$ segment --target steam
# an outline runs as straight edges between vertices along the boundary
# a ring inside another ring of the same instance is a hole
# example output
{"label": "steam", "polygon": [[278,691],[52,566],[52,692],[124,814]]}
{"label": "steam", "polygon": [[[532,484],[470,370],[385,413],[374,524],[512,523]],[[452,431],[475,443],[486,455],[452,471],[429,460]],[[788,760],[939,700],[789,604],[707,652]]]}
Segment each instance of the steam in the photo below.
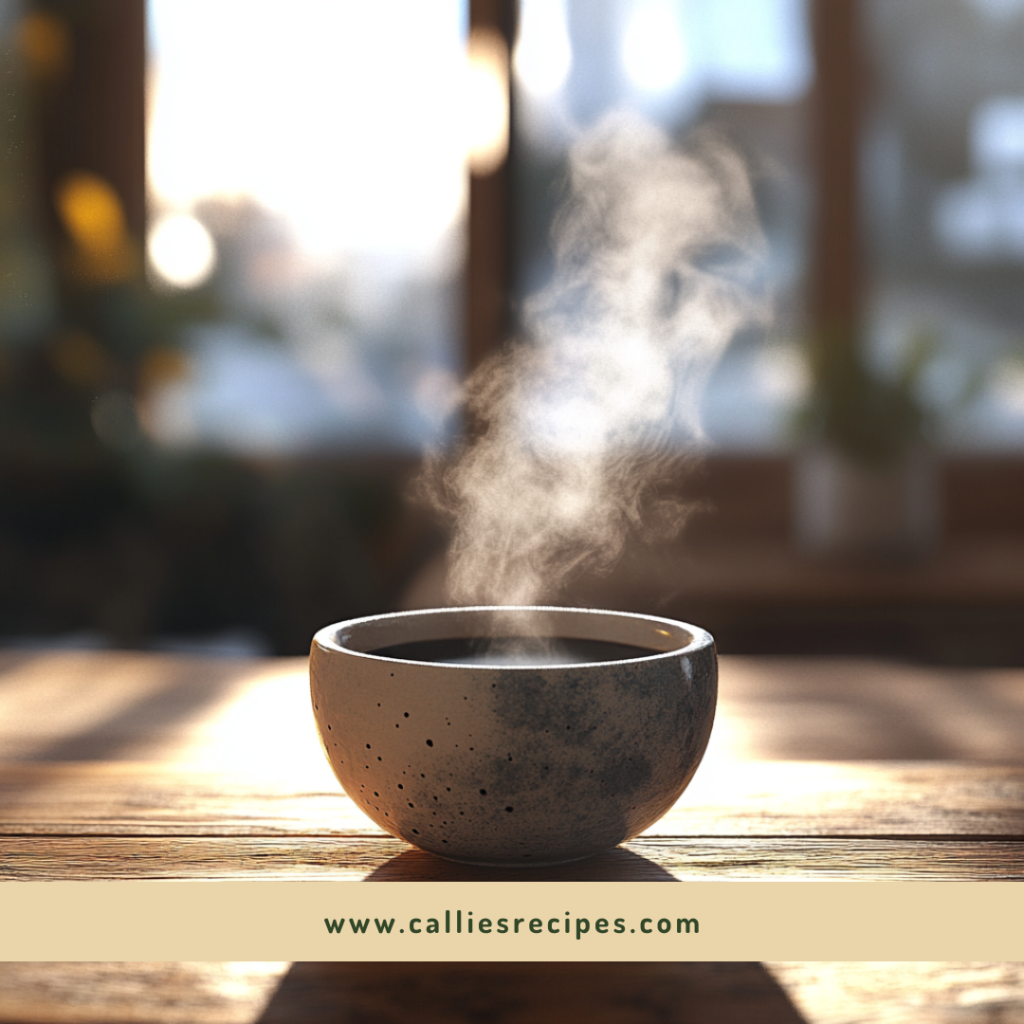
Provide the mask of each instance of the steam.
{"label": "steam", "polygon": [[662,132],[630,115],[615,114],[580,139],[570,154],[568,195],[554,228],[555,272],[551,283],[524,311],[525,338],[483,364],[468,382],[464,392],[469,438],[454,460],[433,456],[423,477],[432,500],[454,519],[454,538],[449,554],[449,597],[456,604],[531,605],[552,600],[567,582],[580,573],[609,571],[632,536],[650,542],[669,540],[681,529],[691,508],[665,492],[669,467],[678,467],[682,443],[700,438],[699,403],[707,375],[737,329],[765,311],[751,283],[764,244],[742,158],[717,137],[700,133],[683,149],[674,149]]}

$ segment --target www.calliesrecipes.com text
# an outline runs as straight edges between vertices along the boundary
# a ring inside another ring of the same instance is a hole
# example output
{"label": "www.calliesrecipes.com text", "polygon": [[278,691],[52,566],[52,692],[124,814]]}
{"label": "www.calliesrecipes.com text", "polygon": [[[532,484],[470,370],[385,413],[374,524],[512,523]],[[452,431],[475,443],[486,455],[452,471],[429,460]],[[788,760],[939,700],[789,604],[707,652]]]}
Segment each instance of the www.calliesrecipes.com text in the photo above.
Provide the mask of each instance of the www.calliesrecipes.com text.
{"label": "www.calliesrecipes.com text", "polygon": [[474,911],[446,910],[441,917],[414,917],[396,927],[396,918],[356,918],[350,917],[324,918],[324,924],[330,934],[379,935],[409,934],[416,935],[464,934],[489,935],[568,935],[580,940],[589,935],[649,934],[654,935],[686,935],[699,933],[699,921],[695,918],[679,917],[643,918],[631,925],[626,918],[572,917],[568,911],[564,917],[474,917]]}

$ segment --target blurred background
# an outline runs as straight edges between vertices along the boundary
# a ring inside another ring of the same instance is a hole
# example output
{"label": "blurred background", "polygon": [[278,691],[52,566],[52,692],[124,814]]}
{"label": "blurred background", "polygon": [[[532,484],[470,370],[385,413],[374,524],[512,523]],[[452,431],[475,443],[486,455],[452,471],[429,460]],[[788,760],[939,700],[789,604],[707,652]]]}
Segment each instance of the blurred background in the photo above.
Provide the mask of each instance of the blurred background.
{"label": "blurred background", "polygon": [[0,644],[183,650],[231,654],[304,654],[316,627],[356,615],[442,603],[446,525],[408,493],[426,447],[444,452],[459,438],[458,382],[518,330],[520,311],[552,274],[550,238],[573,138],[614,108],[632,107],[677,139],[708,125],[744,154],[768,243],[758,279],[775,296],[772,322],[736,334],[702,398],[703,442],[679,444],[677,489],[701,504],[679,541],[658,549],[631,549],[609,576],[575,581],[560,601],[673,615],[709,627],[725,653],[859,653],[961,663],[1024,664],[1024,0],[381,0],[372,4],[326,0],[0,0]]}

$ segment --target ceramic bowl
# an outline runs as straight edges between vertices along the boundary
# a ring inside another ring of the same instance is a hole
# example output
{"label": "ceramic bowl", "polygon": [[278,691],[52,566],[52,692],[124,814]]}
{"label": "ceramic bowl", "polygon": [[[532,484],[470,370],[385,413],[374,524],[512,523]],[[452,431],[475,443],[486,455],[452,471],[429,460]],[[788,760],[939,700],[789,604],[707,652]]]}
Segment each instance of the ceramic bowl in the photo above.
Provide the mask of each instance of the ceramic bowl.
{"label": "ceramic bowl", "polygon": [[[646,615],[578,609],[451,608],[367,617],[325,627],[314,636],[310,658],[311,697],[322,746],[343,789],[374,822],[393,835],[441,857],[466,863],[511,866],[548,865],[580,859],[605,851],[651,827],[674,804],[696,771],[710,737],[717,695],[717,660],[712,636],[698,627]],[[516,654],[514,640],[527,632],[515,619],[524,614],[552,643],[524,640],[526,654]]]}

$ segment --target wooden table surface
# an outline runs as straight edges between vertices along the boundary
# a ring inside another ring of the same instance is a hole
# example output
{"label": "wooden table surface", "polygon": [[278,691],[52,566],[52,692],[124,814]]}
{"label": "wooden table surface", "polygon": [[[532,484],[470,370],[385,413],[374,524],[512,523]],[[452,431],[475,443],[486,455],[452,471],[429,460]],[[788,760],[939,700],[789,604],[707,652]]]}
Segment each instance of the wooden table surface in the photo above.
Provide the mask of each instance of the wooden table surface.
{"label": "wooden table surface", "polygon": [[[310,714],[305,659],[228,660],[119,652],[5,651],[0,660],[0,880],[163,878],[308,878],[350,880],[685,880],[689,879],[1024,880],[1024,669],[937,669],[857,660],[722,658],[720,706],[711,746],[696,779],[670,814],[644,835],[590,862],[522,873],[450,865],[381,833],[341,792],[318,748]],[[419,1019],[552,1020],[570,992],[595,1020],[734,1020],[792,1021],[1024,1021],[1024,977],[1018,965],[919,965],[893,973],[878,965],[533,965],[62,965],[5,964],[0,967],[0,1022],[124,1020],[402,1020],[402,997],[436,1007]]]}

